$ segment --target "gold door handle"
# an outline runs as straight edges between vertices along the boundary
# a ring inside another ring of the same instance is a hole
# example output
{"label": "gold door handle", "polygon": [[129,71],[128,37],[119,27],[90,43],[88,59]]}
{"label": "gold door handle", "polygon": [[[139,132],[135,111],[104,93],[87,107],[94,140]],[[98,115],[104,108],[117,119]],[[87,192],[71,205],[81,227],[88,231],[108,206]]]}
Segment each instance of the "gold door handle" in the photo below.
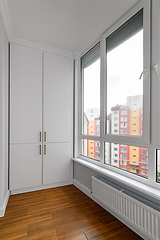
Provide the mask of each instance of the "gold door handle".
{"label": "gold door handle", "polygon": [[40,133],[40,143],[41,141],[41,131]]}
{"label": "gold door handle", "polygon": [[39,154],[41,155],[41,144],[40,146],[40,150]]}
{"label": "gold door handle", "polygon": [[46,154],[46,145],[44,145],[44,154]]}
{"label": "gold door handle", "polygon": [[44,141],[46,141],[46,132],[44,132]]}

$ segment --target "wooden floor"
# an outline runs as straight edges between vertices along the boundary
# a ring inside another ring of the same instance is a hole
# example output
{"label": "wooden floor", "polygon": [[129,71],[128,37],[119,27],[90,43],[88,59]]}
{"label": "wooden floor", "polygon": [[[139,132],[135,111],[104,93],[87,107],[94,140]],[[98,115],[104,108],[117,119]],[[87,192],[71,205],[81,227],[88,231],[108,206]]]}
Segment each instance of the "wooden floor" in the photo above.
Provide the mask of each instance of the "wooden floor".
{"label": "wooden floor", "polygon": [[38,240],[44,239],[59,240],[84,240],[88,239],[99,240],[109,239],[116,240],[114,239],[123,240],[142,239],[132,231],[102,208],[73,185],[44,190],[28,193],[10,196],[5,216],[0,219],[0,239],[3,240],[15,239]]}

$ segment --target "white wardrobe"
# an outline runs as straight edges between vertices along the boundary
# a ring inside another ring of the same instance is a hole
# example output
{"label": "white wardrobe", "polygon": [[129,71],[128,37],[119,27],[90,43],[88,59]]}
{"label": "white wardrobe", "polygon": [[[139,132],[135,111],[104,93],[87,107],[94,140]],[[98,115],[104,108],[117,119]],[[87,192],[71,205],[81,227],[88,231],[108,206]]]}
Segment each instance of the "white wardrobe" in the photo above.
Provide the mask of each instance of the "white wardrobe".
{"label": "white wardrobe", "polygon": [[71,161],[72,155],[72,99],[72,77],[73,73],[72,60],[68,58],[48,53],[44,53],[38,50],[14,44],[11,44],[10,77],[10,89],[11,94],[10,101],[10,172],[10,189],[12,193],[27,191],[47,187],[69,184],[72,180],[72,165]]}

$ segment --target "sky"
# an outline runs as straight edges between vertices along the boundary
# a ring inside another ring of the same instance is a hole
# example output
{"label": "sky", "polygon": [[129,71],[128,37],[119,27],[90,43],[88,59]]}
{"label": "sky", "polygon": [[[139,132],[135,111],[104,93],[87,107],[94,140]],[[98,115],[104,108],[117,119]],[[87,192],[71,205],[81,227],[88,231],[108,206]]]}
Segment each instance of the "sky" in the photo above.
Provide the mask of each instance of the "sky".
{"label": "sky", "polygon": [[[141,81],[139,78],[143,70],[143,29],[141,31],[111,51],[107,55],[107,114],[109,114],[112,106],[126,104],[127,96],[142,95],[143,93],[143,75]],[[89,108],[100,108],[100,60],[98,60],[88,67],[84,69],[84,111]]]}

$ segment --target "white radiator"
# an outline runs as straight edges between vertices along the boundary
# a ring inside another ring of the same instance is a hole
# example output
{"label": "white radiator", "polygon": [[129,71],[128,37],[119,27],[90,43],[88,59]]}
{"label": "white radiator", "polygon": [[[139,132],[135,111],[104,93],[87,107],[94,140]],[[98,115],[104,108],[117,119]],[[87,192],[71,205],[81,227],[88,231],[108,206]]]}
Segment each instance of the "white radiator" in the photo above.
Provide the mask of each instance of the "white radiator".
{"label": "white radiator", "polygon": [[99,177],[99,178],[93,176],[92,179],[92,192],[95,198],[105,206],[114,212],[115,212],[115,214],[120,216],[124,221],[127,221],[128,225],[130,225],[137,229],[139,231],[149,239],[155,239],[159,240],[160,238],[160,212],[135,199],[131,197],[126,194],[124,189],[119,187],[117,189],[109,185],[105,182]]}

